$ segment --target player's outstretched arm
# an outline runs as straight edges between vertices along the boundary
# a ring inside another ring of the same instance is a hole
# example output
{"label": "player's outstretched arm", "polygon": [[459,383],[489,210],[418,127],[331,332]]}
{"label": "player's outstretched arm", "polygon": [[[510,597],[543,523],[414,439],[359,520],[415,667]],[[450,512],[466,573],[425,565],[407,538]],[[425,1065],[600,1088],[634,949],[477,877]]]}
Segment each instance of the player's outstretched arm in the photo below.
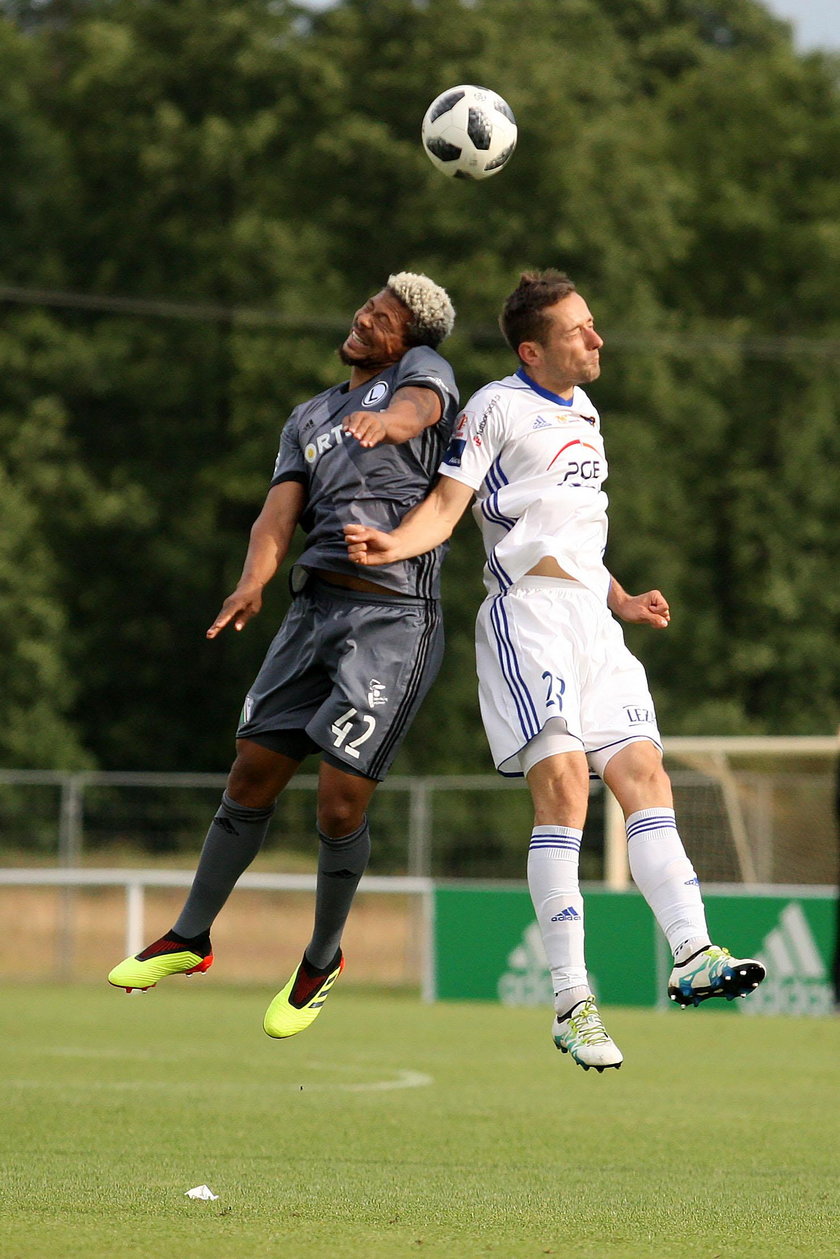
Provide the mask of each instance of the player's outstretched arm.
{"label": "player's outstretched arm", "polygon": [[381,444],[400,444],[419,434],[424,429],[438,422],[442,413],[441,399],[433,389],[419,386],[404,386],[396,391],[389,406],[381,411],[355,411],[344,418],[343,429],[358,440],[361,446],[368,448]]}
{"label": "player's outstretched arm", "polygon": [[442,476],[428,496],[408,512],[398,527],[390,533],[359,524],[344,525],[344,533],[350,559],[357,564],[373,566],[391,563],[425,553],[448,539],[473,496],[473,489],[450,477]]}
{"label": "player's outstretched arm", "polygon": [[613,576],[611,583],[607,601],[610,611],[619,618],[627,622],[648,624],[655,628],[666,628],[670,622],[670,609],[667,601],[659,590],[653,590],[637,596],[629,596]]}
{"label": "player's outstretched arm", "polygon": [[284,560],[305,502],[305,490],[303,485],[293,480],[271,487],[259,516],[252,526],[249,545],[242,573],[236,588],[225,601],[219,613],[206,632],[207,639],[213,639],[232,622],[238,632],[262,609],[262,591]]}

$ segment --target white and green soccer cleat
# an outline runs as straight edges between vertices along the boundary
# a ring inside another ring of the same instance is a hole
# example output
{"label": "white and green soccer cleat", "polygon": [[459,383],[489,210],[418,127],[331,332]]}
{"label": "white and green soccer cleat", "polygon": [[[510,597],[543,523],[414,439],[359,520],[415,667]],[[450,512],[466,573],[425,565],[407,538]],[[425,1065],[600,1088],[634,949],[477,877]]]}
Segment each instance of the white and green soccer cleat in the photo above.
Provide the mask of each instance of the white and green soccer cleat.
{"label": "white and green soccer cleat", "polygon": [[698,1005],[709,998],[720,997],[730,1000],[748,995],[765,979],[766,969],[761,963],[753,959],[734,959],[727,949],[710,944],[680,965],[675,965],[671,973],[668,986],[668,997],[683,1008]]}
{"label": "white and green soccer cleat", "polygon": [[177,974],[205,973],[214,961],[209,937],[206,938],[206,946],[202,945],[198,951],[165,935],[135,956],[127,958],[113,968],[108,976],[108,982],[114,986],[123,988],[129,993],[133,990],[145,990],[156,985],[160,979]]}
{"label": "white and green soccer cleat", "polygon": [[578,1004],[563,1018],[555,1017],[553,1032],[554,1043],[561,1052],[570,1054],[574,1061],[586,1070],[593,1067],[600,1073],[608,1067],[620,1068],[624,1056],[606,1032],[596,1005],[594,997],[590,995]]}
{"label": "white and green soccer cleat", "polygon": [[344,968],[344,957],[339,951],[337,963],[325,973],[314,973],[304,958],[295,971],[282,991],[275,996],[266,1012],[263,1025],[266,1034],[274,1038],[287,1038],[305,1030],[317,1018],[330,991]]}

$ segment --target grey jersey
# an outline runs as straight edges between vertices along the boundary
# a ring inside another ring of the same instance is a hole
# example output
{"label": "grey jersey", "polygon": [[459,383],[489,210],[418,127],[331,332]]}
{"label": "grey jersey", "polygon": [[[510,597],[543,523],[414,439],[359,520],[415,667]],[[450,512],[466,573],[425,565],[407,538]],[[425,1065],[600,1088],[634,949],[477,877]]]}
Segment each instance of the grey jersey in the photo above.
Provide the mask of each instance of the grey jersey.
{"label": "grey jersey", "polygon": [[[459,400],[451,366],[429,346],[412,347],[398,362],[352,391],[347,383],[328,389],[293,410],[283,429],[271,486],[293,479],[306,486],[307,498],[300,524],[309,537],[297,563],[303,566],[371,578],[371,573],[348,560],[342,528],[345,523],[357,522],[392,531],[408,510],[425,497],[448,443]],[[440,397],[443,409],[440,421],[400,445],[383,444],[366,449],[342,429],[343,417],[357,410],[384,411],[399,388],[410,385],[430,388]],[[374,581],[398,594],[427,598],[438,598],[440,570],[447,544],[425,555],[377,568]]]}

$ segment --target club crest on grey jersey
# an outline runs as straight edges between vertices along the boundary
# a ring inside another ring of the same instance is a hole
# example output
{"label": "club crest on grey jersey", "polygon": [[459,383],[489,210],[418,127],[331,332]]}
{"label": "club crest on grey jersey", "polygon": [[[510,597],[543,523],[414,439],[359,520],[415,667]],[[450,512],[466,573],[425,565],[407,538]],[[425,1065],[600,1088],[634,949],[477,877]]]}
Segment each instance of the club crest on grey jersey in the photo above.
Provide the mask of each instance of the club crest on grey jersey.
{"label": "club crest on grey jersey", "polygon": [[387,399],[389,394],[389,387],[387,381],[379,380],[370,388],[363,398],[361,405],[365,408],[372,408],[379,405]]}

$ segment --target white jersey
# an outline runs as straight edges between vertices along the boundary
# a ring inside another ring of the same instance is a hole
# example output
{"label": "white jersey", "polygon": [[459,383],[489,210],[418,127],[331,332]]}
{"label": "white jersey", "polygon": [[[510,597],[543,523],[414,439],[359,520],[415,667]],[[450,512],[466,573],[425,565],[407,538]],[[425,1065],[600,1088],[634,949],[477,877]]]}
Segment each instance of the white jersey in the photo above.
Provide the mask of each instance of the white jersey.
{"label": "white jersey", "polygon": [[567,574],[606,601],[611,579],[603,560],[607,537],[607,496],[601,488],[608,471],[597,411],[584,391],[576,387],[569,401],[542,388],[520,370],[475,392],[458,418],[440,472],[469,486],[477,493],[473,513],[482,533],[487,560],[484,572],[485,585],[490,596],[503,592],[545,557],[552,557]]}

